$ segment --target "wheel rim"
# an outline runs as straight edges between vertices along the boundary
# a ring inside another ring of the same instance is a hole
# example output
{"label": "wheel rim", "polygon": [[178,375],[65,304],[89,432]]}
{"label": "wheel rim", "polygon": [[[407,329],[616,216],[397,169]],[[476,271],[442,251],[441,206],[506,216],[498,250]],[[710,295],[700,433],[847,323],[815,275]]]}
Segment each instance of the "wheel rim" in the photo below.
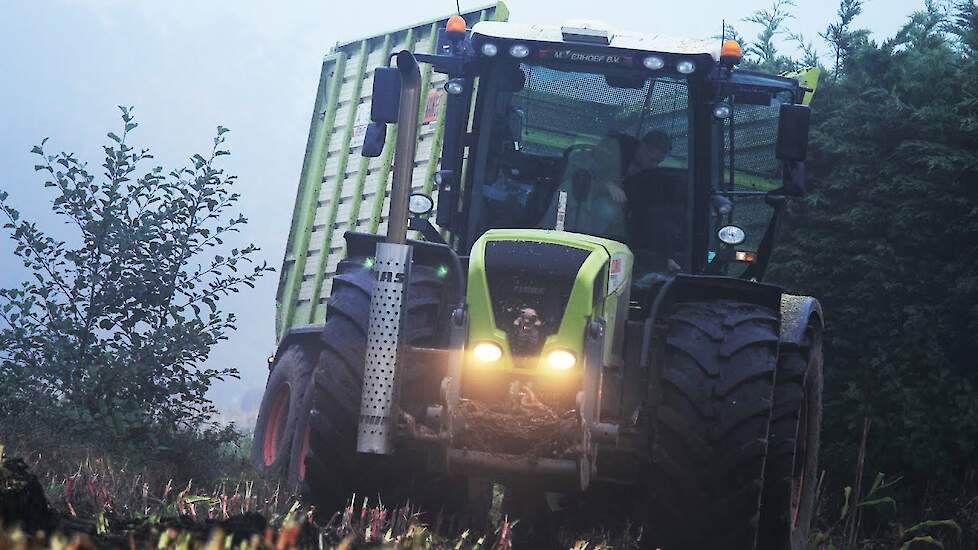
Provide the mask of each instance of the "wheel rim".
{"label": "wheel rim", "polygon": [[790,497],[790,526],[793,531],[797,527],[802,501],[806,488],[806,484],[808,456],[809,416],[808,412],[809,404],[809,385],[805,384],[803,388],[801,405],[799,413],[798,429],[795,438],[795,444]]}
{"label": "wheel rim", "polygon": [[298,476],[300,480],[305,480],[306,466],[305,459],[308,452],[311,432],[311,427],[308,420],[303,431],[298,462]]}
{"label": "wheel rim", "polygon": [[265,466],[270,466],[275,463],[279,455],[279,450],[285,431],[285,426],[290,398],[290,390],[288,385],[286,384],[276,393],[273,402],[270,412],[270,417],[265,430],[262,449],[264,462]]}

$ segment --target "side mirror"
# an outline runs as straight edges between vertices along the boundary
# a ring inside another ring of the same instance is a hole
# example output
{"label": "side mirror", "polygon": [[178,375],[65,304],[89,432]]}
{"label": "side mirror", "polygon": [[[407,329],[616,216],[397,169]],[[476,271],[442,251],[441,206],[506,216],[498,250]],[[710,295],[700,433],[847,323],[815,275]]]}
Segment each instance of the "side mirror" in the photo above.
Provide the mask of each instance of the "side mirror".
{"label": "side mirror", "polygon": [[400,95],[400,77],[398,69],[394,67],[379,67],[374,70],[374,76],[371,103],[371,122],[386,124],[397,122],[398,118]]}
{"label": "side mirror", "polygon": [[781,104],[776,149],[776,155],[778,159],[786,161],[802,162],[806,160],[810,121],[810,109],[807,105],[791,104]]}
{"label": "side mirror", "polygon": [[380,156],[384,149],[387,131],[387,125],[381,122],[370,122],[365,132],[363,145],[361,149],[361,155],[365,157],[375,158]]}

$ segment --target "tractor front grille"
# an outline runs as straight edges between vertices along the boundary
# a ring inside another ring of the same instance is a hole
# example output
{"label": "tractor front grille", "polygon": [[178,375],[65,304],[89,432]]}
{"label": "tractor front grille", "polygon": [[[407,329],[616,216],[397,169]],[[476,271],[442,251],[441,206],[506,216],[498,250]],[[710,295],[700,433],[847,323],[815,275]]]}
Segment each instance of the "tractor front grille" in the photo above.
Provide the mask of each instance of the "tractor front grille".
{"label": "tractor front grille", "polygon": [[546,338],[558,332],[562,318],[570,297],[578,272],[590,253],[588,250],[548,243],[525,241],[490,241],[485,247],[485,267],[493,313],[496,326],[507,334],[510,348],[517,361],[517,365],[536,363],[519,361],[519,358],[539,357]]}

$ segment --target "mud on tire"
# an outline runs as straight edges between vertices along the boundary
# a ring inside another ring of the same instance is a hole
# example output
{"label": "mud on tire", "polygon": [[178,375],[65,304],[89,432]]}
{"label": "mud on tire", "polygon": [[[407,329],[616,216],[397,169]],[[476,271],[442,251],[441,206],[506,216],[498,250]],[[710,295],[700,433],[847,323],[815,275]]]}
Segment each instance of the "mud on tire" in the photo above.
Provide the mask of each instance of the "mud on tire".
{"label": "mud on tire", "polygon": [[650,498],[645,539],[653,548],[674,549],[754,548],[756,536],[779,339],[779,314],[769,308],[733,301],[679,303],[666,320],[667,327],[650,389],[651,461],[645,477]]}

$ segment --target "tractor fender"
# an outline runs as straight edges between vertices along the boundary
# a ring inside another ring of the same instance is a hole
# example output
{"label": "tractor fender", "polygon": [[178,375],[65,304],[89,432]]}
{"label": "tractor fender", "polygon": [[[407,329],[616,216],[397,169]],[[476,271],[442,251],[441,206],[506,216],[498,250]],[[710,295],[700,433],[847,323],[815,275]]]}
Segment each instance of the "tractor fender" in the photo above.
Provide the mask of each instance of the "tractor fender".
{"label": "tractor fender", "polygon": [[649,310],[652,317],[661,317],[667,315],[672,305],[680,302],[725,299],[735,300],[778,310],[783,292],[780,286],[729,277],[679,274],[664,284],[658,292],[651,296],[651,306]]}
{"label": "tractor fender", "polygon": [[[465,295],[465,284],[467,275],[461,259],[453,249],[446,244],[408,239],[406,243],[413,248],[412,255],[412,262],[417,265],[424,265],[445,270],[447,297],[451,303],[461,303]],[[350,231],[343,234],[346,242],[347,257],[371,257],[375,255],[376,244],[385,240],[383,235]]]}
{"label": "tractor fender", "polygon": [[810,323],[817,323],[819,328],[824,328],[823,314],[821,306],[817,299],[809,296],[798,296],[785,293],[781,297],[780,311],[781,315],[781,322],[780,341],[782,345],[800,345]]}
{"label": "tractor fender", "polygon": [[273,370],[275,366],[286,349],[290,346],[296,344],[302,344],[311,347],[321,347],[321,343],[320,338],[324,328],[324,324],[308,324],[306,325],[297,325],[290,327],[280,341],[276,349],[275,354],[270,361],[269,366],[269,373]]}
{"label": "tractor fender", "polygon": [[779,286],[731,277],[679,274],[668,280],[655,292],[648,297],[647,309],[648,313],[643,331],[643,341],[639,365],[650,365],[652,357],[652,342],[653,328],[658,321],[667,317],[676,305],[685,302],[724,300],[733,300],[768,308],[773,311],[779,311],[783,289]]}

